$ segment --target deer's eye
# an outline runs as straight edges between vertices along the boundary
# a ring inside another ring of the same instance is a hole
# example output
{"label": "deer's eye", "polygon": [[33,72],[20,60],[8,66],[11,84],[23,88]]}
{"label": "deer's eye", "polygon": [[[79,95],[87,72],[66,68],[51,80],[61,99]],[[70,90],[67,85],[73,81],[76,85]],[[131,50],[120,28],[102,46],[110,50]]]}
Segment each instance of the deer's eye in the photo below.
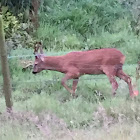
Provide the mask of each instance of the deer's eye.
{"label": "deer's eye", "polygon": [[37,66],[37,63],[35,63],[34,66]]}

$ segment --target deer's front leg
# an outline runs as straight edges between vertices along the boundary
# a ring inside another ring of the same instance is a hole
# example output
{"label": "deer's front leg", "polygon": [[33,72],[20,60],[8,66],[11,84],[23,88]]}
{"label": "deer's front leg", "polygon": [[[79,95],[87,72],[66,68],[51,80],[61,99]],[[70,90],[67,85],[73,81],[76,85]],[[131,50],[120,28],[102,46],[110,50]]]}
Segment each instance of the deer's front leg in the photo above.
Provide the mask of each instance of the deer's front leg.
{"label": "deer's front leg", "polygon": [[73,90],[68,87],[66,83],[69,79],[72,79],[72,75],[70,74],[66,74],[65,76],[61,81],[61,83],[67,90],[68,91],[72,94],[73,94]]}
{"label": "deer's front leg", "polygon": [[73,96],[75,96],[75,91],[76,91],[79,78],[75,78],[73,81],[73,88],[72,86],[73,92]]}
{"label": "deer's front leg", "polygon": [[[71,73],[67,73],[63,79],[62,79],[61,83],[67,90],[68,91],[74,96],[75,95],[75,91],[78,83],[78,80],[76,77],[77,77],[77,76],[76,72],[75,74]],[[73,89],[70,89],[67,85],[66,83],[69,79],[77,79],[77,80],[74,81],[73,84]]]}

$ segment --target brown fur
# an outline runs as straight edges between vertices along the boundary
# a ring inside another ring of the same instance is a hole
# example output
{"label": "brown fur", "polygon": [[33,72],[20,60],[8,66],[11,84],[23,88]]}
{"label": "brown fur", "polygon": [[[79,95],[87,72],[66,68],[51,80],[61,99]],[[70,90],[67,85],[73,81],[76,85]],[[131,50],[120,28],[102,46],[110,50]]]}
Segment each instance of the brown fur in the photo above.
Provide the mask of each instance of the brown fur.
{"label": "brown fur", "polygon": [[[107,48],[105,49],[98,49],[94,50],[84,51],[71,52],[65,55],[61,56],[47,56],[37,55],[39,56],[35,58],[35,63],[33,71],[34,74],[39,72],[43,70],[52,70],[61,72],[65,74],[65,75],[61,82],[64,87],[74,96],[75,95],[75,91],[77,87],[79,77],[85,74],[106,74],[109,80],[112,85],[112,94],[115,95],[118,87],[118,84],[114,77],[118,77],[122,79],[128,84],[130,95],[133,95],[133,90],[130,77],[123,72],[122,67],[124,63],[125,59],[125,56],[118,50],[114,48]],[[71,90],[66,84],[66,81],[70,79],[73,79],[73,86]]]}

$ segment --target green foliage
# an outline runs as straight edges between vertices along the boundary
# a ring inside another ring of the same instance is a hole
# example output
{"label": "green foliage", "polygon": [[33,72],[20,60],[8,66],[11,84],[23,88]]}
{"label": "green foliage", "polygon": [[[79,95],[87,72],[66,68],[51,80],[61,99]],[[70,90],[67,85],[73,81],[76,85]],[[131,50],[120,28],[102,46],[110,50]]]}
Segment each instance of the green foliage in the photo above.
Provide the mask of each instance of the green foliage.
{"label": "green foliage", "polygon": [[44,0],[41,5],[40,12],[40,26],[37,32],[38,38],[44,42],[44,47],[48,50],[70,50],[68,49],[77,50],[87,50],[92,49],[114,47],[119,49],[127,56],[126,63],[136,63],[140,56],[138,49],[139,41],[139,37],[137,38],[133,29],[132,21],[133,19],[131,13],[126,5],[126,7],[120,2],[116,0],[107,0],[103,1],[97,0],[96,1],[90,0],[72,1],[74,0],[68,1],[58,1],[60,2],[52,1],[48,1]]}
{"label": "green foliage", "polygon": [[[136,63],[140,56],[138,50],[139,36],[137,40],[134,30],[134,25],[132,24],[133,18],[131,13],[127,6],[126,2],[120,2],[116,0],[107,0],[103,1],[97,0],[96,1],[90,0],[72,1],[74,0],[68,1],[49,1],[45,0],[42,1],[39,13],[40,21],[40,26],[38,29],[37,34],[38,40],[42,40],[44,44],[44,48],[48,50],[53,50],[57,51],[62,50],[86,50],[93,49],[110,47],[114,47],[122,50],[127,57],[126,62],[129,63]],[[32,35],[27,34],[29,33],[26,31],[32,27],[27,23],[20,23],[21,19],[23,20],[23,14],[21,14],[16,17],[8,12],[9,16],[5,14],[7,20],[5,25],[6,37],[8,38],[7,43],[9,47],[8,48],[10,51],[13,47],[15,49],[18,47],[29,47],[33,46],[33,40]],[[7,12],[7,7],[3,7],[3,11]],[[9,36],[13,36],[10,38],[9,40]],[[26,40],[25,42],[22,40]]]}
{"label": "green foliage", "polygon": [[23,18],[23,14],[19,14],[18,16],[14,16],[13,14],[8,11],[7,7],[2,6],[4,7],[2,7],[3,11],[4,29],[5,33],[6,43],[8,51],[8,53],[9,55],[12,49],[21,48],[21,47],[25,48],[29,47],[28,48],[33,46],[34,39],[33,37],[33,33],[31,34],[27,33],[29,32],[27,31],[32,29],[32,24],[28,23],[22,23],[19,21]]}
{"label": "green foliage", "polygon": [[[20,30],[20,23],[17,18],[18,17],[16,17],[9,12],[5,11],[3,14],[4,25],[4,29],[6,36],[6,38],[8,38],[12,37],[13,34],[18,31],[19,28]],[[4,10],[4,7],[3,8]]]}
{"label": "green foliage", "polygon": [[4,6],[8,6],[8,10],[9,8],[11,12],[12,10],[12,13],[16,14],[14,15],[19,15],[17,14],[24,12],[26,8],[27,10],[30,6],[31,0],[1,0],[0,3],[0,5]]}
{"label": "green foliage", "polygon": [[[102,31],[105,31],[112,32],[113,28],[112,29],[112,25],[117,19],[122,18],[127,15],[127,11],[121,7],[121,5],[116,1],[111,0],[107,0],[103,2],[90,0],[91,1],[86,1],[84,0],[80,1],[73,1],[65,2],[61,1],[57,3],[54,2],[56,1],[49,2],[45,1],[42,5],[40,17],[42,23],[43,22],[50,24],[54,26],[57,26],[58,29],[62,31],[68,32],[71,30],[73,33],[76,32],[76,35],[80,35],[86,39],[89,35],[94,35],[99,34],[99,36]],[[48,6],[43,6],[46,5]]]}
{"label": "green foliage", "polygon": [[[104,1],[104,2],[90,0],[90,1],[81,0],[83,1],[72,1],[66,2],[60,1],[59,3],[55,3],[55,1],[51,2],[52,4],[53,2],[53,7],[50,3],[50,6],[47,1],[44,1],[44,6],[47,2],[48,6],[47,4],[48,7],[43,7],[43,11],[41,11],[41,16],[40,18],[44,21],[50,23],[50,24],[59,26],[61,30],[67,30],[71,29],[75,31],[85,37],[86,33],[94,34],[99,33],[104,29],[106,31],[110,31],[113,29],[109,27],[116,19],[121,18],[124,16],[122,13],[126,14],[126,12],[117,1],[109,0]],[[42,12],[46,11],[45,12],[45,13]],[[47,10],[47,14],[46,12]]]}
{"label": "green foliage", "polygon": [[132,27],[134,31],[135,31],[137,35],[139,35],[140,29],[139,25],[140,23],[140,17],[139,19],[140,13],[140,7],[139,9],[140,1],[138,0],[120,0],[120,2],[123,6],[123,7],[127,8],[130,12],[132,17]]}

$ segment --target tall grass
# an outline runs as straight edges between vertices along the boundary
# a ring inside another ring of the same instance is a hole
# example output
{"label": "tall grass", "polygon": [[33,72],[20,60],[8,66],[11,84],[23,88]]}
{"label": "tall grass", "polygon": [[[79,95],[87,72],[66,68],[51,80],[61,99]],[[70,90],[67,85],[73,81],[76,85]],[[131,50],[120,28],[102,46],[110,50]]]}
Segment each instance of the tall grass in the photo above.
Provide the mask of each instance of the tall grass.
{"label": "tall grass", "polygon": [[[1,99],[0,106],[0,124],[2,125],[1,129],[0,134],[2,140],[21,139],[32,139],[42,139],[40,140],[49,139],[85,139],[86,135],[90,139],[101,139],[105,138],[110,139],[115,137],[121,139],[130,137],[130,139],[134,138],[139,136],[138,130],[134,129],[134,131],[126,126],[130,125],[138,128],[139,120],[139,95],[136,99],[132,100],[129,97],[129,93],[127,85],[124,81],[117,79],[119,86],[116,97],[112,99],[111,92],[111,86],[108,79],[105,75],[94,75],[92,76],[86,75],[80,78],[77,91],[78,98],[73,99],[67,91],[62,86],[60,81],[63,76],[64,75],[57,72],[45,71],[35,76],[31,74],[31,70],[30,69],[22,73],[22,67],[20,64],[20,60],[33,60],[33,57],[28,57],[26,58],[17,58],[9,59],[11,75],[13,94],[13,101],[14,105],[13,112],[12,116],[4,113],[5,111],[5,103],[4,98],[2,92],[0,95]],[[123,68],[126,73],[130,75],[134,84],[135,80],[135,70],[136,66],[135,64],[131,65],[126,64]],[[17,51],[12,50],[11,55],[28,55],[32,54],[32,50],[20,49],[15,50]],[[47,55],[53,55],[57,54],[57,52],[47,51]],[[63,51],[59,51],[58,55],[66,53]],[[72,86],[72,81],[69,81],[67,85]],[[2,79],[1,77],[0,86],[2,88]],[[128,133],[132,131],[133,137]],[[109,131],[111,135],[106,135]],[[96,133],[93,137],[93,132]],[[123,130],[120,132],[121,128]],[[102,135],[99,133],[102,132]],[[9,133],[5,132],[9,131]]]}

